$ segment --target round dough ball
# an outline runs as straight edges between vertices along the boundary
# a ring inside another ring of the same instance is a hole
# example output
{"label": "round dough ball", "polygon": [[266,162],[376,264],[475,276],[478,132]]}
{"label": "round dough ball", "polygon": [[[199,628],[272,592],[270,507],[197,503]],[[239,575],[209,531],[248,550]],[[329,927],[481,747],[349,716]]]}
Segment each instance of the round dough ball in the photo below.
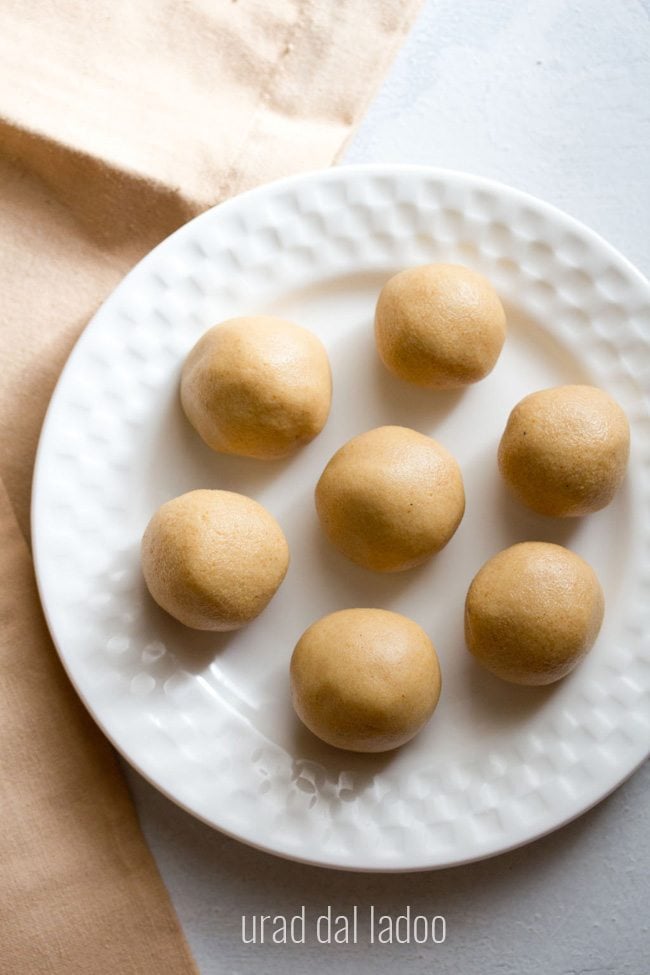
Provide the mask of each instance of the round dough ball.
{"label": "round dough ball", "polygon": [[416,735],[433,713],[440,695],[441,679],[437,656],[433,645],[422,628],[410,619],[396,613],[378,609],[348,609],[325,616],[307,629],[294,649],[290,667],[292,698],[296,714],[312,732],[330,745],[357,752],[379,752],[398,747]]}
{"label": "round dough ball", "polygon": [[181,380],[181,400],[186,416],[208,446],[219,452],[263,459],[279,459],[312,440],[324,427],[330,410],[332,387],[330,365],[324,346],[314,334],[294,323],[272,316],[255,316],[230,319],[208,330],[190,351],[183,368]]}
{"label": "round dough ball", "polygon": [[595,572],[582,558],[560,545],[538,542],[523,542],[506,549],[489,560],[476,575],[468,591],[465,607],[465,635],[468,648],[477,660],[496,676],[515,684],[542,685],[556,681],[568,674],[592,647],[601,627],[604,611],[603,593]]}
{"label": "round dough ball", "polygon": [[315,495],[317,511],[324,530],[331,542],[351,560],[366,568],[381,572],[401,571],[419,565],[445,546],[456,530],[464,514],[465,500],[461,471],[456,461],[446,449],[433,439],[410,429],[397,426],[377,428],[353,438],[335,453],[319,479]]}
{"label": "round dough ball", "polygon": [[165,610],[185,625],[201,630],[227,631],[237,629],[258,616],[270,601],[285,577],[289,561],[289,549],[281,528],[269,512],[257,502],[240,494],[218,490],[194,490],[163,504],[152,517],[142,538],[141,559],[145,582],[154,600]]}
{"label": "round dough ball", "polygon": [[620,406],[603,390],[587,385],[568,385],[543,390],[526,396],[511,412],[499,446],[498,463],[505,482],[518,500],[537,513],[550,516],[580,516],[600,510],[611,502],[624,477],[628,460],[630,436],[627,418]]}
{"label": "round dough ball", "polygon": [[431,264],[405,270],[392,277],[382,289],[376,308],[375,335],[379,354],[386,367],[400,378],[420,386],[442,389],[460,387],[481,380],[493,369],[503,346],[506,334],[506,316],[496,291],[484,276],[461,265],[447,264]]}

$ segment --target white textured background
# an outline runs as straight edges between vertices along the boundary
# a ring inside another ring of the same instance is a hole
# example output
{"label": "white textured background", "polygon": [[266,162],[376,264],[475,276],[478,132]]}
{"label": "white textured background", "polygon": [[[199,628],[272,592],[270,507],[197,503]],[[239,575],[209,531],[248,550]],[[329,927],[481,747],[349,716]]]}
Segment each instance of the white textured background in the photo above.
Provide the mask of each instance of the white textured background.
{"label": "white textured background", "polygon": [[[129,777],[143,825],[203,975],[291,975],[309,970],[362,975],[402,970],[417,975],[642,975],[650,974],[648,796],[650,792],[650,765],[643,767],[611,797],[567,827],[520,850],[481,863],[439,872],[385,877],[333,872],[290,863],[248,848],[196,822],[129,771]],[[552,202],[595,228],[650,277],[650,1],[639,0],[428,0],[412,33],[344,157],[344,162],[415,162],[465,170],[501,180]],[[399,914],[408,903],[416,913],[446,915],[449,936],[442,946],[319,946],[256,947],[241,945],[241,913],[295,913],[303,903],[312,917],[332,904],[339,913],[374,904],[379,912]]]}

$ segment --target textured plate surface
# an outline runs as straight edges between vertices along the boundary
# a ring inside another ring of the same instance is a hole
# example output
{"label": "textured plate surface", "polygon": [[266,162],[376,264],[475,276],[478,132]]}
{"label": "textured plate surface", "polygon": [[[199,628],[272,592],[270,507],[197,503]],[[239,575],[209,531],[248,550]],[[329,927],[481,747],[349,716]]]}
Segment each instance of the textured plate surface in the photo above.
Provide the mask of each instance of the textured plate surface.
{"label": "textured plate surface", "polygon": [[[156,786],[195,815],[242,840],[288,857],[351,869],[398,870],[444,866],[490,855],[537,837],[577,815],[609,792],[647,756],[650,737],[650,401],[650,288],[642,276],[601,238],[553,208],[507,187],[465,175],[416,167],[363,167],[318,172],[264,187],[205,213],[161,244],[130,273],[95,316],[71,355],[50,405],[39,448],[33,498],[33,531],[38,581],[49,625],[67,671],[92,714],[123,755]],[[178,399],[178,375],[185,354],[206,328],[227,316],[259,312],[286,315],[319,333],[331,356],[335,387],[332,415],[321,437],[288,461],[269,463],[217,456],[204,447],[182,416]],[[304,628],[324,613],[349,606],[381,606],[405,613],[426,627],[438,649],[443,672],[443,696],[432,721],[413,742],[389,756],[357,756],[330,749],[301,729],[290,708],[287,669],[292,648]],[[466,477],[467,515],[450,545],[426,566],[401,575],[375,576],[345,561],[321,537],[313,505],[313,486],[333,451],[356,432],[394,422],[432,434],[455,453]],[[139,570],[139,539],[152,512],[165,500],[196,487],[220,487],[249,494],[271,509],[285,529],[293,556],[288,578],[262,617],[237,634],[217,635],[190,632],[158,609],[146,594]],[[466,588],[479,566],[500,548],[526,538],[556,541],[574,549],[596,567],[608,600],[605,623],[593,652],[566,680],[551,688],[517,688],[480,671],[463,646],[462,611]],[[517,400],[537,387],[589,381],[610,391],[628,411],[634,433],[630,472],[623,488],[609,509],[583,520],[554,521],[532,516],[506,497],[496,470],[496,446],[509,411]],[[509,315],[509,336],[499,363],[489,378],[463,392],[435,394],[410,387],[387,375],[373,351],[372,320],[377,293],[388,276],[404,266],[438,260],[465,263],[487,274],[497,286]]]}

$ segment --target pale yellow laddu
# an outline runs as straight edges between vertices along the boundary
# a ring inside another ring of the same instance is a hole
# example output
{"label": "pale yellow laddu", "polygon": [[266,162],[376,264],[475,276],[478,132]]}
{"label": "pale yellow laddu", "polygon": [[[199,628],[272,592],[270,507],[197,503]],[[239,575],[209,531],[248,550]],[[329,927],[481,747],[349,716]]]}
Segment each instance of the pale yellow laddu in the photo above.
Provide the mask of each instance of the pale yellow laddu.
{"label": "pale yellow laddu", "polygon": [[166,502],[154,513],[147,526],[141,544],[142,569],[148,589],[156,602],[176,619],[190,627],[201,630],[228,631],[239,628],[258,616],[270,601],[285,577],[289,562],[289,547],[279,524],[263,506],[251,498],[229,491],[197,489]]}
{"label": "pale yellow laddu", "polygon": [[479,571],[470,585],[465,606],[465,635],[468,648],[478,661],[496,676],[517,684],[540,685],[551,683],[567,675],[593,646],[601,626],[604,612],[604,597],[599,581],[591,566],[576,554],[560,545],[538,542],[523,542],[510,547],[491,558]]}
{"label": "pale yellow laddu", "polygon": [[324,426],[331,410],[332,378],[327,352],[318,337],[303,327],[277,317],[259,315],[231,319],[214,326],[203,335],[190,352],[183,366],[180,389],[183,408],[188,419],[208,446],[216,451],[261,459],[272,459],[284,457],[314,439]]}
{"label": "pale yellow laddu", "polygon": [[421,564],[445,546],[454,534],[464,514],[465,498],[461,471],[454,457],[438,442],[414,430],[397,426],[385,426],[369,431],[350,440],[334,454],[319,479],[315,494],[316,507],[321,524],[329,540],[349,558],[363,567],[380,572],[404,571]]}
{"label": "pale yellow laddu", "polygon": [[290,666],[292,698],[296,713],[309,729],[328,744],[348,750],[362,752],[381,752],[401,746],[415,736],[430,718],[438,702],[441,688],[441,674],[435,648],[424,630],[416,623],[403,615],[379,609],[348,609],[332,613],[311,625],[303,634],[295,647]]}
{"label": "pale yellow laddu", "polygon": [[498,462],[503,479],[512,493],[519,501],[539,514],[558,517],[581,516],[600,510],[610,503],[620,487],[626,472],[630,445],[629,423],[623,409],[603,390],[587,385],[568,385],[539,391],[526,396],[512,410],[499,445]]}
{"label": "pale yellow laddu", "polygon": [[194,969],[165,890],[140,833],[135,812],[109,746],[88,717],[64,676],[42,619],[28,550],[30,481],[36,444],[49,396],[72,345],[96,308],[134,263],[171,231],[205,208],[268,179],[332,163],[414,18],[419,0],[347,0],[343,3],[290,0],[209,3],[204,0],[92,0],[3,0],[0,36],[0,273],[2,360],[0,387],[0,566],[2,582],[0,711],[6,764],[0,783],[2,888],[0,895],[3,970],[40,975],[107,975],[186,974]]}
{"label": "pale yellow laddu", "polygon": [[493,369],[503,346],[506,335],[506,319],[504,309],[494,288],[484,276],[462,265],[448,264],[430,264],[406,269],[393,276],[383,287],[377,303],[375,317],[375,335],[378,352],[386,367],[400,378],[417,385],[434,389],[458,388],[479,381]]}

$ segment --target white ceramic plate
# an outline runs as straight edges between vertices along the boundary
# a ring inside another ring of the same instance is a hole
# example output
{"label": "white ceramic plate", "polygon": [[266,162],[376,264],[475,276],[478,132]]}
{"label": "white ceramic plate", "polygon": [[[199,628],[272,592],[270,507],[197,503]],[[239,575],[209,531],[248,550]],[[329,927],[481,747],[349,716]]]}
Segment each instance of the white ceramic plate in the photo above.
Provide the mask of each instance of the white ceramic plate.
{"label": "white ceramic plate", "polygon": [[[650,287],[637,271],[599,237],[552,207],[509,188],[466,175],[417,167],[361,166],[312,173],[260,188],[207,212],[164,241],[129,274],[92,320],[70,358],[51,402],[38,453],[33,500],[34,547],[41,595],[55,643],[78,692],[103,730],[134,767],[177,803],[215,827],[265,850],[314,863],[353,869],[406,870],[445,866],[495,854],[550,831],[597,802],[634,769],[648,753],[650,684],[650,452]],[[286,315],[320,334],[331,355],[335,388],[331,419],[317,440],[288,461],[270,463],[213,455],[183,418],[177,394],[184,355],[207,327],[228,316],[260,312]],[[329,611],[351,606],[382,606],[410,615],[430,632],[441,658],[444,686],[440,705],[428,727],[406,747],[384,756],[355,756],[323,746],[299,725],[290,707],[287,666],[294,643],[308,624]],[[400,575],[373,575],[353,565],[329,546],[318,529],[312,488],[331,453],[355,433],[386,423],[408,425],[436,437],[457,455],[466,478],[467,514],[451,544],[426,566]],[[259,620],[235,634],[213,635],[187,630],[156,607],[145,591],[139,568],[139,540],[150,515],[165,500],[197,487],[219,487],[253,495],[275,514],[287,534],[293,558],[285,584]],[[465,590],[478,567],[497,550],[525,538],[566,543],[594,565],[606,590],[607,619],[590,657],[559,685],[542,689],[510,687],[480,670],[464,648],[462,625]],[[542,386],[589,381],[609,390],[628,411],[634,433],[628,480],[610,508],[588,519],[559,521],[536,518],[508,499],[497,476],[496,447],[510,408],[525,394]],[[492,278],[508,310],[510,331],[501,359],[489,378],[461,393],[434,393],[410,387],[391,377],[377,361],[372,332],[373,307],[382,282],[403,266],[439,260],[466,263]]]}

